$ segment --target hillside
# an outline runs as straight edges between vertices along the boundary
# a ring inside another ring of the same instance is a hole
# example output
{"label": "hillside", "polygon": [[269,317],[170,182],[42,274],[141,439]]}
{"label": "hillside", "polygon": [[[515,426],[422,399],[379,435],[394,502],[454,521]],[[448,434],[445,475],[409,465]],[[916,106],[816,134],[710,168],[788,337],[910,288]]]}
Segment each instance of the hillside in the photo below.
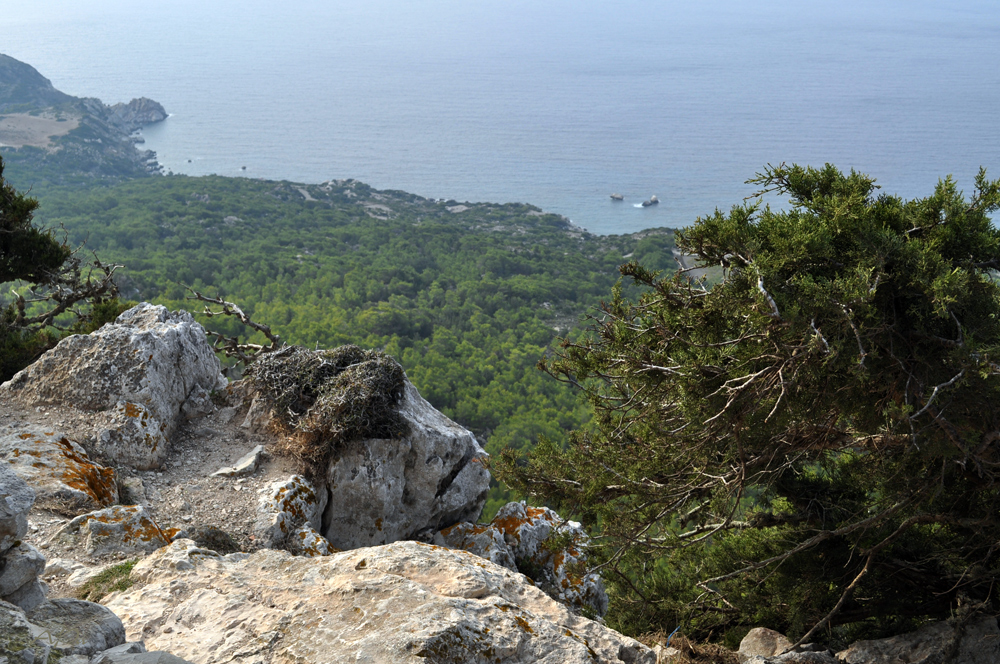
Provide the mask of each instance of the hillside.
{"label": "hillside", "polygon": [[[414,384],[433,405],[476,433],[491,453],[507,446],[532,447],[540,436],[562,441],[566,431],[586,425],[590,413],[571,388],[536,370],[535,364],[561,336],[578,334],[585,314],[593,311],[618,279],[617,266],[632,257],[658,269],[674,269],[672,230],[661,229],[625,236],[592,236],[562,218],[523,204],[479,204],[432,200],[399,191],[378,191],[353,180],[312,185],[218,177],[166,176],[137,180],[106,188],[37,187],[41,208],[36,218],[43,226],[64,227],[72,244],[84,242],[103,258],[126,265],[121,283],[125,296],[200,311],[198,304],[186,299],[186,286],[238,302],[257,320],[268,323],[288,342],[328,348],[347,343],[383,349],[401,362]],[[201,319],[204,324],[232,335],[245,332],[234,320]],[[501,504],[502,494],[493,495],[486,516]]]}

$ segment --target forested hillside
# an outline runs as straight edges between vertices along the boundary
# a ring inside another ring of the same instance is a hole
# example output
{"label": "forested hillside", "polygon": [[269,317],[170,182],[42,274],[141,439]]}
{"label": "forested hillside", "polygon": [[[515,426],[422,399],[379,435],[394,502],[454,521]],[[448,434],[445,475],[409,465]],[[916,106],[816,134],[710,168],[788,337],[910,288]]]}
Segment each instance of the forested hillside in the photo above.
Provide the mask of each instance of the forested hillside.
{"label": "forested hillside", "polygon": [[[400,361],[419,390],[431,403],[477,434],[492,454],[505,446],[530,447],[542,436],[562,441],[566,431],[586,425],[590,412],[571,389],[534,368],[558,337],[577,333],[583,317],[607,297],[618,278],[617,266],[634,257],[650,268],[674,269],[672,231],[662,229],[624,236],[594,236],[530,205],[459,204],[455,201],[434,201],[398,191],[377,191],[355,180],[309,185],[235,178],[167,176],[130,181],[113,187],[85,188],[36,187],[32,192],[42,203],[35,220],[46,227],[64,227],[71,244],[84,242],[104,260],[123,263],[122,291],[125,296],[196,310],[199,304],[186,299],[185,286],[240,303],[257,320],[268,323],[288,342],[326,347],[352,342],[367,348],[381,348]],[[235,320],[202,319],[205,324],[230,334],[244,332]],[[486,512],[489,517],[505,495],[497,488]],[[16,167],[7,174],[21,187]]]}

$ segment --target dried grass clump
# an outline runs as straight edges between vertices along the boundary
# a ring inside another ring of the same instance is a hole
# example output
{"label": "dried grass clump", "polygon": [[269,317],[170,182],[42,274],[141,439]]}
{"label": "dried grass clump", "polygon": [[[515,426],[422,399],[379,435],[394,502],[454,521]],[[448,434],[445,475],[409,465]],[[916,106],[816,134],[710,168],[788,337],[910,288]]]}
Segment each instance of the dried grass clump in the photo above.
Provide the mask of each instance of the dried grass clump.
{"label": "dried grass clump", "polygon": [[330,350],[314,351],[298,346],[288,346],[260,357],[244,373],[253,393],[273,411],[277,428],[285,435],[275,451],[295,457],[301,464],[303,473],[314,479],[324,473],[334,452],[350,441],[369,438],[398,438],[408,434],[407,424],[397,411],[403,392],[405,375],[401,366],[386,354],[350,345]]}

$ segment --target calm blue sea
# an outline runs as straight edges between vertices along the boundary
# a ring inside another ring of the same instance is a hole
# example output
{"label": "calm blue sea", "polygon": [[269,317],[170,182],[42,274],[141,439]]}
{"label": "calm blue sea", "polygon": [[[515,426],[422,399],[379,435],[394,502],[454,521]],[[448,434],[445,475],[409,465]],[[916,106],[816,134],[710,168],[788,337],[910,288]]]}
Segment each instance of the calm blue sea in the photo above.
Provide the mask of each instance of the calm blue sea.
{"label": "calm blue sea", "polygon": [[[459,200],[530,202],[598,233],[628,232],[654,226],[682,226],[718,207],[729,208],[753,190],[742,182],[768,162],[831,163],[872,173],[889,193],[928,195],[939,177],[952,173],[968,191],[980,164],[1000,171],[1000,4],[976,0],[699,1],[495,0],[297,0],[288,4],[261,0],[87,0],[0,0],[0,51],[32,64],[65,92],[115,102],[145,95],[160,101],[172,115],[165,123],[146,129],[145,139],[167,168],[179,173],[237,175],[314,182],[351,176],[376,186]],[[632,207],[654,193],[663,201],[655,208]],[[612,191],[626,195],[624,204],[609,201]]]}

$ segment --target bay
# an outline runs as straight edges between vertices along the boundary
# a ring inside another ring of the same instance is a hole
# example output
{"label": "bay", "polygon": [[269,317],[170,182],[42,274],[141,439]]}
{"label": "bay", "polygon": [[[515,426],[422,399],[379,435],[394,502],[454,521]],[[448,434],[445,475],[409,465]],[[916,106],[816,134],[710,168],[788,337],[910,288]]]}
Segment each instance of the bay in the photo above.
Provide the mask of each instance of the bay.
{"label": "bay", "polygon": [[[145,130],[146,147],[156,150],[164,167],[178,173],[230,175],[311,182],[350,177],[384,188],[461,201],[527,202],[561,214],[595,233],[622,233],[657,226],[683,226],[718,207],[726,209],[754,191],[744,181],[769,162],[832,163],[874,174],[887,192],[909,196],[928,195],[939,177],[952,173],[967,192],[980,165],[999,170],[1000,12],[992,2],[857,2],[652,2],[395,0],[272,3],[259,0],[173,0],[161,2],[33,0],[30,4],[0,0],[0,51],[31,64],[67,93],[115,102],[145,95],[163,103],[172,117]],[[643,210],[633,206],[655,193],[663,203]],[[623,204],[610,201],[612,191],[626,195]]]}

